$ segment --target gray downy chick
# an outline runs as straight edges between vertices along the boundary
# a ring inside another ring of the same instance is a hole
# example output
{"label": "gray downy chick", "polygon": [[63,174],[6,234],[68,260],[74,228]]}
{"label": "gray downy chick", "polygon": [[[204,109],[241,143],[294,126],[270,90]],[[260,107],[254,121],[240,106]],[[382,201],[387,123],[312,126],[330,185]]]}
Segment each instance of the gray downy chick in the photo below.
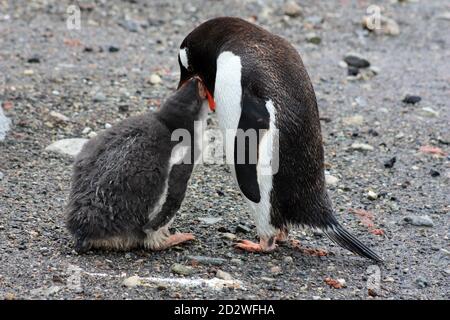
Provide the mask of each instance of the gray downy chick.
{"label": "gray downy chick", "polygon": [[[155,112],[148,112],[122,121],[91,139],[83,148],[75,160],[71,189],[67,210],[67,227],[75,240],[75,250],[80,253],[88,251],[92,248],[122,250],[127,250],[139,247],[154,250],[160,250],[195,238],[190,233],[177,233],[171,235],[168,229],[184,198],[188,182],[199,153],[200,138],[194,132],[194,121],[198,128],[199,121],[205,123],[207,111],[206,95],[204,87],[199,78],[192,78],[182,86]],[[172,135],[176,130],[182,130],[191,138],[187,141],[172,141]]]}

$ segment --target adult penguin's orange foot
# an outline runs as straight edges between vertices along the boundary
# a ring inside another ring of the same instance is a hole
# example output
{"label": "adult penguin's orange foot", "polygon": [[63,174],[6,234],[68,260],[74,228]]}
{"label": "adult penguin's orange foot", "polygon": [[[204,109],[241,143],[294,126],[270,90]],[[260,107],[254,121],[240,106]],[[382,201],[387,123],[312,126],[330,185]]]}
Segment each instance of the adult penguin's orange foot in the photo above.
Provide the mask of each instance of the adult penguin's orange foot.
{"label": "adult penguin's orange foot", "polygon": [[235,248],[243,250],[249,252],[253,253],[270,252],[275,250],[277,246],[274,238],[270,239],[266,239],[268,240],[262,239],[261,238],[260,243],[256,243],[248,240],[240,240],[235,246]]}

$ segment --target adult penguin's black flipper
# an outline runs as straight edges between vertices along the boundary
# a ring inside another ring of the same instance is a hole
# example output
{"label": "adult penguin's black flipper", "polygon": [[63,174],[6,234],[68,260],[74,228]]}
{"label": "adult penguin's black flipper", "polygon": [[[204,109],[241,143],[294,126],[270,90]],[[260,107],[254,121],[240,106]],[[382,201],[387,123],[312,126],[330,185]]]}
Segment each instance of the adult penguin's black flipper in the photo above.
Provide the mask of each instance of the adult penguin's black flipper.
{"label": "adult penguin's black flipper", "polygon": [[265,101],[249,93],[244,92],[242,102],[242,109],[234,144],[234,159],[236,178],[240,189],[245,196],[253,202],[258,203],[261,198],[257,175],[257,164],[259,143],[262,137],[263,131],[269,129],[270,117],[265,105]]}

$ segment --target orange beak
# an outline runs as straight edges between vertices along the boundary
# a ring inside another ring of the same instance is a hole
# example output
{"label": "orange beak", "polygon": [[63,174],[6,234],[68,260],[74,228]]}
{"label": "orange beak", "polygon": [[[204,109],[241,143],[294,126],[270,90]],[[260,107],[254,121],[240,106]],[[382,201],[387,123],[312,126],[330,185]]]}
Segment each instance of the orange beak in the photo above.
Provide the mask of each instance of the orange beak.
{"label": "orange beak", "polygon": [[212,96],[208,90],[206,88],[206,94],[210,110],[213,111],[215,111],[215,102]]}

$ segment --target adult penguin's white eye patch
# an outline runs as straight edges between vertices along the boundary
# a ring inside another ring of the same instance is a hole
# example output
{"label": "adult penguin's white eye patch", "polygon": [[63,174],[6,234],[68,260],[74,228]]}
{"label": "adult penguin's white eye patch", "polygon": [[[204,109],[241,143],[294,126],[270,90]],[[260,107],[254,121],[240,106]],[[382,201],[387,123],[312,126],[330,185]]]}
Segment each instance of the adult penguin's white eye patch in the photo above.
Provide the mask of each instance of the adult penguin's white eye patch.
{"label": "adult penguin's white eye patch", "polygon": [[181,49],[180,48],[179,55],[180,61],[183,66],[185,69],[189,69],[189,65],[187,53],[187,49],[185,48]]}

